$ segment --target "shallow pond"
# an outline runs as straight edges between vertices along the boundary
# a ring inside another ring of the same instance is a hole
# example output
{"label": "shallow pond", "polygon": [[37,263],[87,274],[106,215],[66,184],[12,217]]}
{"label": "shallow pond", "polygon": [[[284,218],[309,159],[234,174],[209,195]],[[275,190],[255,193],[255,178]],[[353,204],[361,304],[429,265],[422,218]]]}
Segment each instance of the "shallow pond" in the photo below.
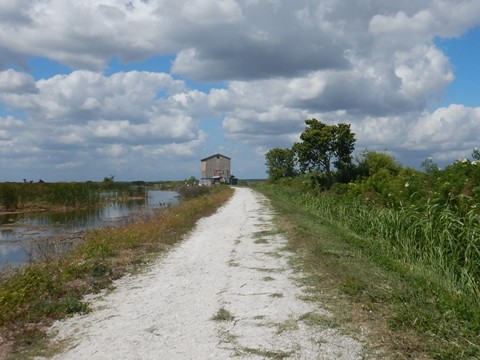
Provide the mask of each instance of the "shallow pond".
{"label": "shallow pond", "polygon": [[72,248],[72,244],[79,241],[83,230],[120,225],[128,216],[178,202],[178,193],[171,191],[148,191],[148,198],[139,200],[119,201],[112,201],[100,208],[77,211],[61,212],[44,212],[0,215],[0,270],[7,265],[21,265],[37,259],[47,258],[50,253],[60,253]]}

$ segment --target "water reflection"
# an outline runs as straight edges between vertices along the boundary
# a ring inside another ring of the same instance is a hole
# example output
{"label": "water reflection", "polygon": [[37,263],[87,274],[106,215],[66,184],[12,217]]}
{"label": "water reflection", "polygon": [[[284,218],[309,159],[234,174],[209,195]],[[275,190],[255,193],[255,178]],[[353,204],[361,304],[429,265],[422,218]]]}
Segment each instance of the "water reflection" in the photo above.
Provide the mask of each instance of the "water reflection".
{"label": "water reflection", "polygon": [[111,201],[105,206],[101,208],[63,212],[48,212],[0,215],[0,269],[7,265],[18,265],[26,263],[32,260],[46,260],[50,254],[60,254],[71,249],[72,245],[80,239],[82,231],[121,224],[123,219],[134,213],[156,208],[177,202],[177,193],[172,191],[148,191],[148,199],[138,199],[126,201]]}

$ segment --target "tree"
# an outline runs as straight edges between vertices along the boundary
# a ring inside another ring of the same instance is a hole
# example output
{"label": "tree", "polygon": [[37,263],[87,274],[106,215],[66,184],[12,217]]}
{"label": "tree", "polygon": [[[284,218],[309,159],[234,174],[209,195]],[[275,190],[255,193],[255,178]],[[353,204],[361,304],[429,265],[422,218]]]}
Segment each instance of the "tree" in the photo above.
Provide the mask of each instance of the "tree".
{"label": "tree", "polygon": [[373,151],[366,151],[362,154],[363,156],[363,162],[362,166],[366,167],[368,176],[372,176],[381,171],[381,170],[386,171],[391,174],[395,176],[399,174],[402,169],[402,165],[396,161],[394,157],[386,153]]}
{"label": "tree", "polygon": [[346,169],[351,165],[352,159],[352,153],[354,149],[355,138],[355,134],[351,132],[349,124],[327,125],[315,119],[305,120],[307,127],[300,137],[302,142],[294,144],[294,148],[296,152],[301,170],[304,172],[308,171],[326,175],[328,186],[331,186],[335,180],[332,172],[332,168],[341,169]]}
{"label": "tree", "polygon": [[421,165],[427,175],[432,175],[438,172],[439,170],[439,168],[437,164],[433,162],[432,158],[430,157],[429,157],[422,162]]}
{"label": "tree", "polygon": [[111,175],[108,177],[105,176],[103,180],[104,183],[113,183],[114,181],[115,175]]}
{"label": "tree", "polygon": [[285,148],[286,149],[278,148],[274,148],[267,152],[265,156],[266,160],[267,172],[271,180],[274,181],[278,180],[284,177],[292,177],[296,175],[295,166],[295,153],[293,149]]}
{"label": "tree", "polygon": [[479,161],[480,159],[480,149],[477,147],[475,147],[472,152],[472,157],[474,160],[475,161]]}
{"label": "tree", "polygon": [[190,185],[192,185],[196,184],[197,180],[195,176],[192,176],[184,180],[184,183]]}

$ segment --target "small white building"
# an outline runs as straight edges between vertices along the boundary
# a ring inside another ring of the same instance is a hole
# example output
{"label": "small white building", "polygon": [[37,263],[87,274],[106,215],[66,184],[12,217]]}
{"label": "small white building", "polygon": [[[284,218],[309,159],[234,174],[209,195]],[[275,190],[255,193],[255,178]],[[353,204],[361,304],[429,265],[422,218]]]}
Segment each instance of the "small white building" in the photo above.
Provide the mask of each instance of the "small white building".
{"label": "small white building", "polygon": [[224,183],[229,184],[232,176],[231,173],[231,158],[225,156],[221,154],[216,154],[205,158],[201,160],[201,175],[202,181],[200,182],[204,185],[209,185],[219,183]]}

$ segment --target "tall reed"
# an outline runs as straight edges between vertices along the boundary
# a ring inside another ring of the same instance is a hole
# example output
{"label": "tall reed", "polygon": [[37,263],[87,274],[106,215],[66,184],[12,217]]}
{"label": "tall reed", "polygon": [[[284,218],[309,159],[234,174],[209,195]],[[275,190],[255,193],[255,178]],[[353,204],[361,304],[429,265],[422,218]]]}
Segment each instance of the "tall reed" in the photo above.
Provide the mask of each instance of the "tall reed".
{"label": "tall reed", "polygon": [[4,205],[2,206],[7,210],[12,210],[17,208],[19,200],[19,195],[15,187],[11,184],[6,183],[8,184],[0,184],[0,205]]}
{"label": "tall reed", "polygon": [[[8,210],[13,210],[30,206],[45,207],[84,207],[95,206],[108,199],[114,198],[135,197],[146,197],[145,187],[133,186],[127,183],[72,183],[60,182],[58,183],[4,183],[0,184],[0,206]],[[108,192],[108,197],[103,195]]]}
{"label": "tall reed", "polygon": [[450,291],[474,297],[480,303],[480,216],[475,206],[465,215],[460,214],[450,206],[441,205],[433,200],[425,204],[395,209],[380,207],[373,207],[356,200],[343,198],[337,195],[323,194],[313,196],[309,193],[300,193],[284,187],[279,187],[276,191],[281,191],[283,195],[315,216],[336,222],[360,235],[378,242],[378,246],[386,246],[385,250],[403,262],[422,267],[426,271],[434,273],[443,279]]}

